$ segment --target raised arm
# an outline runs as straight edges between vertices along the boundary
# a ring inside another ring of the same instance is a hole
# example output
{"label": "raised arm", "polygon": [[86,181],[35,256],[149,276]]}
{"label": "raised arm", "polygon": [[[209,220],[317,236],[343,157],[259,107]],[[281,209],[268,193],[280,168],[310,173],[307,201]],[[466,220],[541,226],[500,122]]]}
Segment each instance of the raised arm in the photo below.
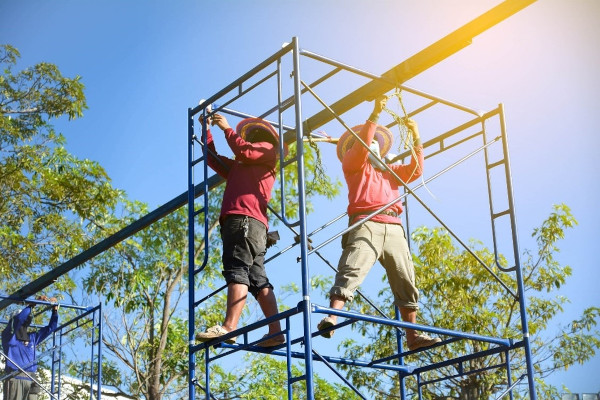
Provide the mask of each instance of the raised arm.
{"label": "raised arm", "polygon": [[[371,143],[375,134],[375,133],[379,116],[387,101],[387,96],[381,95],[374,102],[374,107],[372,112],[368,119],[363,126],[360,132],[355,132],[368,147]],[[368,158],[369,152],[362,144],[357,141],[355,141],[351,148],[346,153],[343,160],[343,170],[346,172],[350,172],[362,169]]]}
{"label": "raised arm", "polygon": [[388,164],[389,167],[406,183],[412,182],[422,176],[424,163],[423,148],[421,142],[417,123],[411,119],[405,119],[405,123],[412,137],[413,145],[413,150],[409,164]]}
{"label": "raised arm", "polygon": [[[230,169],[233,162],[230,158],[219,155],[216,149],[211,131],[207,128],[207,144],[208,150],[204,151],[208,164],[216,173],[225,178],[227,178]],[[215,114],[210,122],[215,125],[224,130],[231,129],[225,118],[217,114]]]}
{"label": "raised arm", "polygon": [[52,333],[56,330],[58,322],[58,313],[57,308],[53,307],[51,316],[48,325],[44,327],[39,329],[35,334],[35,344],[39,344],[44,340]]}

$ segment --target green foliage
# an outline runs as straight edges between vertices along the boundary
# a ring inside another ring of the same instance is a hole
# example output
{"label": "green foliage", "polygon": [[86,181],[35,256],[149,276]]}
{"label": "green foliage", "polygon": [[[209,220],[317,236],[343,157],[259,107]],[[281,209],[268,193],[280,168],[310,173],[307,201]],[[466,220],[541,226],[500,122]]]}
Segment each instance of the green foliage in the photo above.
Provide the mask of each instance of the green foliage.
{"label": "green foliage", "polygon": [[[84,225],[94,223],[98,215],[110,211],[121,193],[111,187],[109,179],[102,167],[95,162],[77,159],[66,150],[64,137],[55,132],[49,120],[65,115],[70,119],[81,117],[86,104],[80,77],[68,78],[62,76],[56,66],[43,62],[19,72],[12,72],[20,55],[15,48],[5,45],[0,47],[0,61],[2,68],[0,79],[0,212],[0,276],[7,287],[17,288],[40,274],[72,257],[91,244]],[[64,278],[55,286],[60,292],[73,290],[73,283]]]}
{"label": "green foliage", "polygon": [[[422,227],[412,234],[417,254],[413,256],[422,303],[418,319],[424,324],[488,336],[509,338],[519,341],[522,337],[518,301],[505,290],[469,252],[456,246],[449,234],[443,229]],[[566,282],[572,271],[570,267],[557,262],[553,257],[559,250],[556,242],[565,237],[565,230],[578,224],[565,205],[558,205],[540,227],[532,232],[538,246],[535,258],[528,251],[522,266],[528,305],[529,330],[537,379],[541,381],[551,373],[577,363],[582,363],[593,357],[600,346],[599,331],[595,328],[600,320],[600,308],[591,306],[582,315],[549,339],[546,330],[551,322],[563,309],[566,298],[551,293]],[[483,369],[503,362],[503,354],[492,356],[480,357],[465,363],[462,367],[467,371],[481,370],[463,378],[451,378],[423,387],[423,398],[436,399],[445,396],[463,399],[488,399],[506,388],[506,374],[504,369]],[[367,359],[383,357],[396,353],[396,334],[391,328],[356,323],[353,328],[366,338],[366,343],[346,339],[340,346],[346,357]],[[375,399],[394,398],[400,394],[393,374],[346,367],[348,377],[358,386],[369,388]],[[415,356],[408,356],[405,361],[416,367],[486,350],[492,346],[478,341],[461,340]],[[515,274],[504,273],[496,266],[493,252],[474,241],[469,245],[473,253],[496,273],[504,283],[516,293]],[[525,372],[525,357],[523,351],[516,351],[510,356],[514,380]],[[422,375],[423,380],[450,377],[457,373],[457,364]],[[393,297],[387,288],[379,293],[379,304],[385,304],[388,315],[393,315]],[[544,383],[537,386],[539,398],[551,398],[558,390]],[[357,298],[355,307],[368,314],[375,313],[366,303]],[[507,260],[500,255],[498,261],[502,267],[507,267]]]}
{"label": "green foliage", "polygon": [[[288,399],[288,382],[286,362],[270,356],[251,354],[244,357],[246,362],[240,363],[241,367],[227,373],[219,368],[216,375],[211,369],[211,374],[215,375],[211,381],[211,392],[217,399],[272,400]],[[314,381],[315,400],[334,400],[338,399],[351,400],[360,399],[347,385],[333,384],[328,382],[322,378],[317,376]],[[296,400],[307,400],[305,385],[305,381],[301,380],[292,385],[292,398]],[[291,368],[293,376],[297,377],[304,374],[304,365],[300,363],[294,363]]]}
{"label": "green foliage", "polygon": [[[91,261],[91,271],[83,283],[88,292],[101,294],[110,306],[105,323],[107,327],[104,342],[109,351],[123,363],[130,372],[124,386],[128,392],[142,394],[149,399],[159,399],[166,395],[175,396],[187,390],[186,384],[188,351],[187,340],[187,316],[179,306],[187,297],[185,279],[187,271],[187,208],[181,208],[100,255]],[[97,234],[102,237],[118,230],[148,213],[147,206],[141,203],[124,201],[124,217],[109,216],[102,221],[102,229],[98,229]],[[208,270],[205,278],[215,278],[217,272]]]}

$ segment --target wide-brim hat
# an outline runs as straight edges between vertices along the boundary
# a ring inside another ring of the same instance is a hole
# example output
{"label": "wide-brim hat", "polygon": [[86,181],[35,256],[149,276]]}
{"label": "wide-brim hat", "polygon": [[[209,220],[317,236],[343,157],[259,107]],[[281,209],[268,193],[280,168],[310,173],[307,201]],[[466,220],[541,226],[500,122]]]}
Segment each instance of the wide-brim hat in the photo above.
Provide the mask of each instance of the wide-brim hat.
{"label": "wide-brim hat", "polygon": [[[386,127],[381,125],[377,125],[374,137],[378,142],[380,147],[380,157],[383,158],[388,153],[391,148],[393,140],[393,133]],[[341,136],[337,144],[337,155],[339,160],[341,161],[348,150],[357,142],[355,137],[350,131],[346,131]],[[362,130],[363,124],[352,127],[352,131],[357,134]],[[370,143],[366,144],[370,146]]]}
{"label": "wide-brim hat", "polygon": [[[279,134],[275,129],[269,122],[264,120],[260,118],[246,118],[239,122],[236,128],[237,133],[242,139],[247,140],[247,135],[254,131],[258,130],[266,133],[268,138],[273,140],[267,140],[276,146],[278,146],[279,140]],[[288,151],[287,144],[284,143],[284,154],[287,155]]]}

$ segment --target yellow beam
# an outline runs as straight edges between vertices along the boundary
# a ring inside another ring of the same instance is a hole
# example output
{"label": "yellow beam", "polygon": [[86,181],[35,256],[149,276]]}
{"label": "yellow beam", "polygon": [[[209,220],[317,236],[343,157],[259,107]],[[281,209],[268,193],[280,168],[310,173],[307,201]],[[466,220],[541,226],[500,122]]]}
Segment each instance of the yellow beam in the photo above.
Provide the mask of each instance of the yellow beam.
{"label": "yellow beam", "polygon": [[[373,80],[329,106],[337,115],[341,115],[351,109],[365,101],[373,99],[380,95],[384,94],[454,54],[471,43],[473,38],[518,12],[537,0],[506,0],[453,32],[417,53],[398,65],[381,75],[382,79]],[[326,109],[319,112],[306,120],[303,126],[303,132],[310,132],[330,121],[335,117]],[[286,142],[294,141],[295,132],[287,132],[285,138]]]}

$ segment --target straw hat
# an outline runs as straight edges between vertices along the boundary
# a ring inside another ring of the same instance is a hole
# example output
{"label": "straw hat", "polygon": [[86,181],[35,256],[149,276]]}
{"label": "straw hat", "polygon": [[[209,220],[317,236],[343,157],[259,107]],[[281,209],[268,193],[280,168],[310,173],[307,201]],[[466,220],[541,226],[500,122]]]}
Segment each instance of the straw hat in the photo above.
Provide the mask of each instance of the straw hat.
{"label": "straw hat", "polygon": [[[389,129],[381,125],[377,125],[374,137],[378,142],[380,147],[380,157],[383,158],[390,151],[393,140],[393,135]],[[342,134],[337,145],[337,155],[339,160],[341,161],[346,152],[356,143],[356,138],[348,130]],[[352,127],[352,131],[357,134],[361,131],[363,124]],[[366,144],[370,146],[370,143]]]}
{"label": "straw hat", "polygon": [[[270,143],[276,146],[279,144],[279,135],[273,126],[268,122],[260,118],[246,118],[239,122],[236,128],[236,132],[242,139],[247,140],[248,136],[257,133],[260,135],[261,139]],[[287,156],[288,151],[287,144],[284,144],[284,151]]]}

